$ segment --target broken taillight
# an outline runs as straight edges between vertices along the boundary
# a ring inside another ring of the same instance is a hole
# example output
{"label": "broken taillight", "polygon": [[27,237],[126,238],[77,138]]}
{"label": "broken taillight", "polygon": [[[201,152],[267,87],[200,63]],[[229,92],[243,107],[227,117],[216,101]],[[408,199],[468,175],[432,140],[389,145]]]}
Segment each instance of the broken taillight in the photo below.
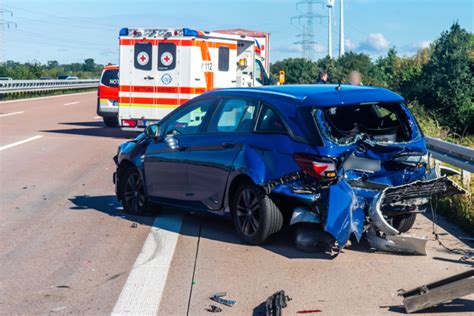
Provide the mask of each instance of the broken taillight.
{"label": "broken taillight", "polygon": [[321,179],[331,179],[336,178],[337,174],[336,163],[333,159],[326,157],[316,157],[301,153],[297,153],[293,155],[296,162],[303,172],[313,177]]}

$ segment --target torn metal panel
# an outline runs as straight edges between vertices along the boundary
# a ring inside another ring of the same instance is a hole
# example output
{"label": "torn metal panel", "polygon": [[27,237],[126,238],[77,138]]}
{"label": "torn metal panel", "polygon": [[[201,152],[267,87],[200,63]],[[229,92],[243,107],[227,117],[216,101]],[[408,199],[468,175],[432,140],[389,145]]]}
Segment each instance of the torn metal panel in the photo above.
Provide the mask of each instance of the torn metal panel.
{"label": "torn metal panel", "polygon": [[320,215],[307,208],[303,207],[296,207],[293,211],[291,220],[290,221],[290,225],[293,225],[297,223],[312,223],[317,224],[321,223],[321,220]]}
{"label": "torn metal panel", "polygon": [[408,314],[415,312],[446,302],[474,293],[474,268],[467,271],[432,283],[424,285],[408,291],[401,290],[399,295],[403,297],[403,303]]}
{"label": "torn metal panel", "polygon": [[424,181],[419,180],[408,184],[395,187],[389,187],[383,190],[380,198],[381,200],[380,207],[382,212],[389,211],[405,211],[411,208],[417,207],[428,204],[432,196],[436,195],[440,197],[458,194],[465,194],[466,191],[447,177],[443,177],[435,179]]}
{"label": "torn metal panel", "polygon": [[421,238],[413,236],[405,235],[395,235],[393,236],[387,235],[383,237],[378,236],[375,231],[371,229],[367,234],[367,238],[369,242],[371,248],[382,251],[390,252],[409,253],[409,254],[426,255],[426,244],[428,240],[427,238]]}
{"label": "torn metal panel", "polygon": [[338,243],[339,248],[343,248],[349,239],[351,234],[354,233],[359,240],[364,230],[364,225],[365,217],[362,206],[351,188],[344,179],[337,183],[329,187],[329,202],[325,225],[325,231],[331,234],[335,238]]}

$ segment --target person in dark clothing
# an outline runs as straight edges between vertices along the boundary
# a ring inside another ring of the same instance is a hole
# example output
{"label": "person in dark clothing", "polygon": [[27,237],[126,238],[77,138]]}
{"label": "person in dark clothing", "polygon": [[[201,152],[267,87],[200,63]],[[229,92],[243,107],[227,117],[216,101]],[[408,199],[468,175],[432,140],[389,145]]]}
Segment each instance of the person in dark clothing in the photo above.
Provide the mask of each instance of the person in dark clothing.
{"label": "person in dark clothing", "polygon": [[320,71],[318,75],[318,79],[316,80],[315,84],[327,84],[328,78],[328,73],[324,71]]}

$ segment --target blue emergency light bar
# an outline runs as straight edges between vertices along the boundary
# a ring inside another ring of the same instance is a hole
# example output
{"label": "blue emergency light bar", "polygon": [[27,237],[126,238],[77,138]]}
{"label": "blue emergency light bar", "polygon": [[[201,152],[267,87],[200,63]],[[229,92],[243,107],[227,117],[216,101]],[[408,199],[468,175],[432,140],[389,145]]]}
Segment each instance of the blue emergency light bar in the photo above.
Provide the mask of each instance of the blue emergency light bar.
{"label": "blue emergency light bar", "polygon": [[199,35],[198,31],[187,28],[183,28],[183,36],[195,36],[195,37],[199,36]]}
{"label": "blue emergency light bar", "polygon": [[119,32],[119,36],[128,36],[129,32],[129,29],[127,28],[122,28]]}

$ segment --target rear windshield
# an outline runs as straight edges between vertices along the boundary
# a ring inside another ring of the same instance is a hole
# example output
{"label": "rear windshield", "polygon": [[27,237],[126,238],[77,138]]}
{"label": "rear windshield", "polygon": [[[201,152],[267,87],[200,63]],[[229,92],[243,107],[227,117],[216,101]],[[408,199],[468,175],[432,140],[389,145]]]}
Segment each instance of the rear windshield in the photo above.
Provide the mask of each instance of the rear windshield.
{"label": "rear windshield", "polygon": [[112,69],[110,70],[106,70],[103,74],[101,79],[101,83],[106,86],[111,87],[118,87],[119,85],[119,81],[118,74],[119,70],[117,69]]}
{"label": "rear windshield", "polygon": [[332,107],[318,110],[314,112],[315,117],[319,125],[323,132],[324,137],[336,143],[341,145],[353,143],[359,138],[367,138],[375,142],[388,143],[406,142],[412,139],[412,129],[409,118],[402,105],[397,103],[389,103],[387,104],[363,104],[346,106]]}

